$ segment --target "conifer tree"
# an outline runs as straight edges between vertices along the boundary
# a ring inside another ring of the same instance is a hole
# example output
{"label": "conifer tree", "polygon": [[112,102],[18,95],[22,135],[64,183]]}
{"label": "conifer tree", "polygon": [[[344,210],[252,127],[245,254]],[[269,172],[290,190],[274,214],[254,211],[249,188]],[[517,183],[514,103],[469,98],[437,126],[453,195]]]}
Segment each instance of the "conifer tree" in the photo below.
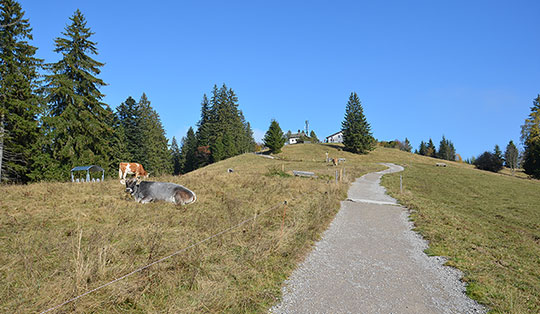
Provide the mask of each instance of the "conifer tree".
{"label": "conifer tree", "polygon": [[277,120],[272,119],[271,123],[267,131],[263,140],[265,146],[269,148],[272,153],[280,153],[283,146],[286,140]]}
{"label": "conifer tree", "polygon": [[427,146],[425,142],[423,141],[421,141],[418,152],[418,154],[425,156],[427,155]]}
{"label": "conifer tree", "polygon": [[455,149],[452,142],[448,140],[443,136],[441,141],[440,143],[439,150],[437,154],[437,158],[443,159],[446,160],[455,161],[456,157]]}
{"label": "conifer tree", "polygon": [[176,138],[173,136],[170,149],[172,162],[173,164],[173,174],[175,175],[179,175],[182,171],[183,163],[180,149],[179,149]]}
{"label": "conifer tree", "polygon": [[428,143],[427,145],[426,156],[433,157],[433,158],[437,158],[437,152],[434,144],[431,138],[430,138]]}
{"label": "conifer tree", "polygon": [[521,139],[525,148],[523,159],[523,170],[534,178],[540,179],[540,94],[533,101],[533,105],[531,108],[531,112],[522,127],[521,134]]}
{"label": "conifer tree", "polygon": [[185,173],[192,171],[196,169],[197,155],[196,157],[197,151],[197,140],[194,132],[192,127],[190,127],[187,132],[187,136],[182,139],[182,146],[181,151],[182,159],[184,163],[182,172]]}
{"label": "conifer tree", "polygon": [[87,22],[78,9],[70,19],[71,23],[62,34],[64,37],[55,38],[56,47],[54,51],[63,55],[61,60],[46,66],[50,74],[46,76],[46,83],[47,101],[49,105],[47,115],[44,119],[44,124],[51,141],[50,147],[43,149],[50,151],[53,164],[41,165],[55,169],[53,176],[57,179],[67,178],[71,167],[79,165],[99,165],[106,169],[110,167],[111,149],[107,140],[111,137],[112,129],[108,124],[108,106],[101,101],[104,95],[100,92],[99,88],[107,84],[95,76],[100,73],[100,69],[104,64],[93,59],[90,54],[97,55],[96,43],[89,39],[94,33],[86,26]]}
{"label": "conifer tree", "polygon": [[144,156],[144,152],[140,146],[143,141],[143,132],[141,132],[141,115],[140,108],[136,101],[130,96],[116,108],[116,114],[124,132],[127,145],[126,144],[127,153],[125,162],[137,162],[142,163]]}
{"label": "conifer tree", "polygon": [[313,130],[310,133],[310,140],[314,143],[319,143],[319,138],[318,140],[317,136]]}
{"label": "conifer tree", "polygon": [[172,173],[172,163],[169,151],[167,138],[158,113],[151,107],[151,104],[144,92],[138,104],[140,115],[140,131],[143,137],[141,148],[145,155],[142,159],[145,169],[155,175],[169,174]]}
{"label": "conifer tree", "polygon": [[500,149],[499,145],[495,145],[494,149],[494,153],[496,157],[503,161],[504,161],[504,160],[501,149]]}
{"label": "conifer tree", "polygon": [[347,103],[344,121],[342,122],[343,142],[346,150],[355,153],[366,153],[374,148],[375,141],[371,133],[370,126],[365,117],[361,103],[356,93],[352,92]]}
{"label": "conifer tree", "polygon": [[519,153],[517,148],[511,139],[506,148],[505,155],[505,163],[507,167],[511,168],[513,175],[518,163],[518,159]]}
{"label": "conifer tree", "polygon": [[19,3],[12,0],[0,0],[0,7],[0,183],[7,180],[20,183],[27,182],[34,177],[29,173],[32,169],[35,156],[39,154],[36,144],[40,135],[38,125],[38,116],[41,112],[40,99],[37,92],[39,76],[38,72],[42,65],[42,60],[34,57],[37,49],[27,42],[32,39],[32,30],[28,19],[24,18],[24,13]]}

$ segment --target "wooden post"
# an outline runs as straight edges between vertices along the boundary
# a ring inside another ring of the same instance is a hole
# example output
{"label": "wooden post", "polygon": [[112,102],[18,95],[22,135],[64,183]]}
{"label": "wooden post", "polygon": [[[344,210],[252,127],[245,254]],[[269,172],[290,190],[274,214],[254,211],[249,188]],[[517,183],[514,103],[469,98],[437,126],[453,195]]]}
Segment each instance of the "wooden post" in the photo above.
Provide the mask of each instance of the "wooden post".
{"label": "wooden post", "polygon": [[400,177],[400,193],[403,193],[402,176],[401,174]]}
{"label": "wooden post", "polygon": [[284,202],[283,215],[281,227],[280,238],[280,240],[282,236],[284,231],[284,226],[286,214],[287,206],[287,201]]}
{"label": "wooden post", "polygon": [[340,182],[344,181],[343,180],[343,168],[341,168],[340,171]]}
{"label": "wooden post", "polygon": [[335,182],[337,185],[338,181],[338,170],[336,170],[335,173]]}
{"label": "wooden post", "polygon": [[282,169],[282,172],[284,172],[284,164],[282,164],[282,168],[281,166]]}

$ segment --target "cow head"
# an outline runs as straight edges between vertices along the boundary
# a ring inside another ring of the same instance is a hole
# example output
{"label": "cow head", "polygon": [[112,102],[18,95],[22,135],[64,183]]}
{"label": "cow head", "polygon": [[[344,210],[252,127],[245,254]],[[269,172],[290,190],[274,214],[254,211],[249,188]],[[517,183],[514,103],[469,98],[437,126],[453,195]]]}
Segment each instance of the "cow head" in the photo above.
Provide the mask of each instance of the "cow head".
{"label": "cow head", "polygon": [[125,181],[126,188],[125,192],[133,195],[136,191],[138,186],[139,181],[135,178],[131,178],[133,179],[127,179],[129,180]]}

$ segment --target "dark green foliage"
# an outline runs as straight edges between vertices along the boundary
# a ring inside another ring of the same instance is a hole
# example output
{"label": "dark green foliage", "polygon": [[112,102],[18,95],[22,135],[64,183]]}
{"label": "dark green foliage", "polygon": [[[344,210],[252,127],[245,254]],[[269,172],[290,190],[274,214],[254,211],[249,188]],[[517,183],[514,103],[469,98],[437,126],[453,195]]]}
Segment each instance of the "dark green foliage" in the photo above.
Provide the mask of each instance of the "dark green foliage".
{"label": "dark green foliage", "polygon": [[268,130],[267,131],[263,140],[265,146],[269,148],[272,153],[280,153],[283,146],[286,140],[277,120],[272,120]]}
{"label": "dark green foliage", "polygon": [[191,171],[197,169],[197,140],[194,133],[193,128],[190,127],[187,132],[187,136],[182,139],[181,156],[182,161],[183,159],[183,166],[182,173],[186,173]]}
{"label": "dark green foliage", "polygon": [[171,145],[170,149],[171,157],[173,165],[173,173],[174,175],[178,175],[182,173],[183,163],[181,152],[178,146],[177,139],[173,136]]}
{"label": "dark green foliage", "polygon": [[89,39],[93,34],[87,26],[85,18],[78,9],[71,18],[71,24],[66,27],[66,32],[62,33],[65,37],[60,37],[55,40],[56,46],[54,51],[62,54],[62,59],[56,63],[48,64],[46,67],[50,74],[46,76],[46,83],[47,101],[49,105],[47,115],[43,118],[44,134],[50,139],[41,150],[50,153],[50,164],[42,164],[42,170],[46,167],[51,168],[49,179],[68,179],[71,167],[79,165],[98,165],[106,169],[110,168],[112,149],[108,141],[112,137],[113,129],[110,125],[110,121],[108,106],[100,101],[104,96],[98,89],[106,84],[94,75],[100,74],[100,69],[104,64],[91,58],[89,54],[97,54],[96,44]]}
{"label": "dark green foliage", "polygon": [[427,146],[425,142],[421,141],[420,146],[418,152],[418,154],[425,156],[429,154],[428,153]]}
{"label": "dark green foliage", "polygon": [[[197,156],[196,168],[201,167],[211,162],[215,162],[247,152],[254,151],[255,147],[255,142],[253,138],[253,132],[249,123],[245,121],[242,111],[238,109],[238,99],[234,91],[224,84],[220,89],[214,84],[210,101],[205,94],[201,103],[201,118],[198,123],[197,138]],[[208,153],[209,148],[210,156]]]}
{"label": "dark green foliage", "polygon": [[140,146],[143,141],[143,132],[140,132],[141,119],[139,105],[130,95],[126,100],[126,101],[120,104],[116,109],[116,114],[121,124],[126,140],[127,159],[121,162],[137,162],[143,160],[144,156],[144,153]]}
{"label": "dark green foliage", "polygon": [[113,130],[109,137],[108,142],[111,148],[111,157],[110,155],[111,162],[108,169],[105,169],[107,174],[113,175],[118,169],[119,163],[130,159],[130,155],[127,147],[127,143],[128,143],[124,128],[119,118],[110,108],[106,108],[108,112],[108,124]]}
{"label": "dark green foliage", "polygon": [[501,149],[500,148],[497,144],[496,146],[495,144],[494,153],[497,157],[498,158],[504,161]]}
{"label": "dark green foliage", "polygon": [[117,107],[117,115],[125,135],[126,146],[125,149],[124,160],[115,160],[116,164],[123,161],[128,162],[136,162],[142,164],[145,169],[154,175],[168,174],[173,173],[174,166],[168,146],[168,141],[158,113],[152,107],[145,93],[143,93],[138,103],[130,96],[122,104]]}
{"label": "dark green foliage", "polygon": [[486,151],[477,158],[474,162],[474,164],[478,169],[496,172],[500,171],[503,167],[503,161],[494,154]]}
{"label": "dark green foliage", "polygon": [[531,175],[533,178],[540,179],[540,139],[535,139],[537,140],[532,140],[527,143],[526,149],[524,153],[523,168],[527,174]]}
{"label": "dark green foliage", "polygon": [[437,158],[437,153],[436,148],[431,138],[430,138],[428,143],[427,145],[426,156],[433,157],[433,158]]}
{"label": "dark green foliage", "polygon": [[531,112],[522,127],[521,134],[521,139],[525,148],[523,159],[523,168],[526,173],[537,179],[540,179],[540,95],[538,95],[536,99],[533,100],[533,105],[531,108]]}
{"label": "dark green foliage", "polygon": [[437,158],[438,158],[451,161],[455,161],[456,159],[456,154],[455,149],[453,143],[449,140],[448,140],[443,136],[441,141],[440,143],[439,150],[437,153]]}
{"label": "dark green foliage", "polygon": [[31,28],[29,24],[29,20],[24,18],[24,13],[19,3],[12,0],[1,0],[0,5],[0,44],[0,182],[7,181],[21,183],[29,182],[33,177],[29,174],[34,165],[34,160],[40,152],[36,144],[40,136],[37,118],[41,112],[40,99],[37,92],[38,86],[38,72],[42,65],[42,60],[35,58],[37,48],[30,45],[27,41],[32,39]]}
{"label": "dark green foliage", "polygon": [[518,161],[519,153],[517,148],[513,142],[512,139],[507,145],[504,158],[506,166],[512,169],[512,173],[518,166]]}
{"label": "dark green foliage", "polygon": [[345,117],[342,123],[343,139],[343,143],[346,150],[355,153],[366,153],[374,148],[375,141],[371,133],[370,126],[365,117],[361,103],[356,93],[354,91],[350,96],[346,108]]}
{"label": "dark green foliage", "polygon": [[412,148],[412,147],[409,140],[407,139],[409,138],[405,138],[405,141],[401,144],[404,144],[399,148],[402,150],[409,152],[411,152]]}
{"label": "dark green foliage", "polygon": [[313,130],[310,133],[310,141],[313,143],[318,143],[320,142],[317,136]]}
{"label": "dark green foliage", "polygon": [[168,141],[158,113],[151,107],[151,104],[144,92],[138,104],[140,115],[140,127],[139,132],[141,132],[143,137],[142,141],[139,145],[138,149],[141,149],[144,154],[141,162],[146,170],[154,175],[171,174],[173,166],[168,146]]}

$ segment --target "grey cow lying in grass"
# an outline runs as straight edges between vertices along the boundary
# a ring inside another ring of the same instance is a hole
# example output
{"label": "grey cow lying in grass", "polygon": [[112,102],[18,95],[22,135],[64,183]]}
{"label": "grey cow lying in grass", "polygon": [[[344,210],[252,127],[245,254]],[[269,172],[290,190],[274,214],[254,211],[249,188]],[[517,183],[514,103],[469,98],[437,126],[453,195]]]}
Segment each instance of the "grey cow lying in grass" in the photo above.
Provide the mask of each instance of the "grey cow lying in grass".
{"label": "grey cow lying in grass", "polygon": [[185,205],[190,204],[196,201],[196,196],[194,192],[180,185],[172,183],[147,181],[138,182],[136,178],[133,178],[126,181],[126,193],[130,193],[134,198],[136,202],[143,203],[148,203],[154,201],[164,201],[174,203],[178,205]]}

